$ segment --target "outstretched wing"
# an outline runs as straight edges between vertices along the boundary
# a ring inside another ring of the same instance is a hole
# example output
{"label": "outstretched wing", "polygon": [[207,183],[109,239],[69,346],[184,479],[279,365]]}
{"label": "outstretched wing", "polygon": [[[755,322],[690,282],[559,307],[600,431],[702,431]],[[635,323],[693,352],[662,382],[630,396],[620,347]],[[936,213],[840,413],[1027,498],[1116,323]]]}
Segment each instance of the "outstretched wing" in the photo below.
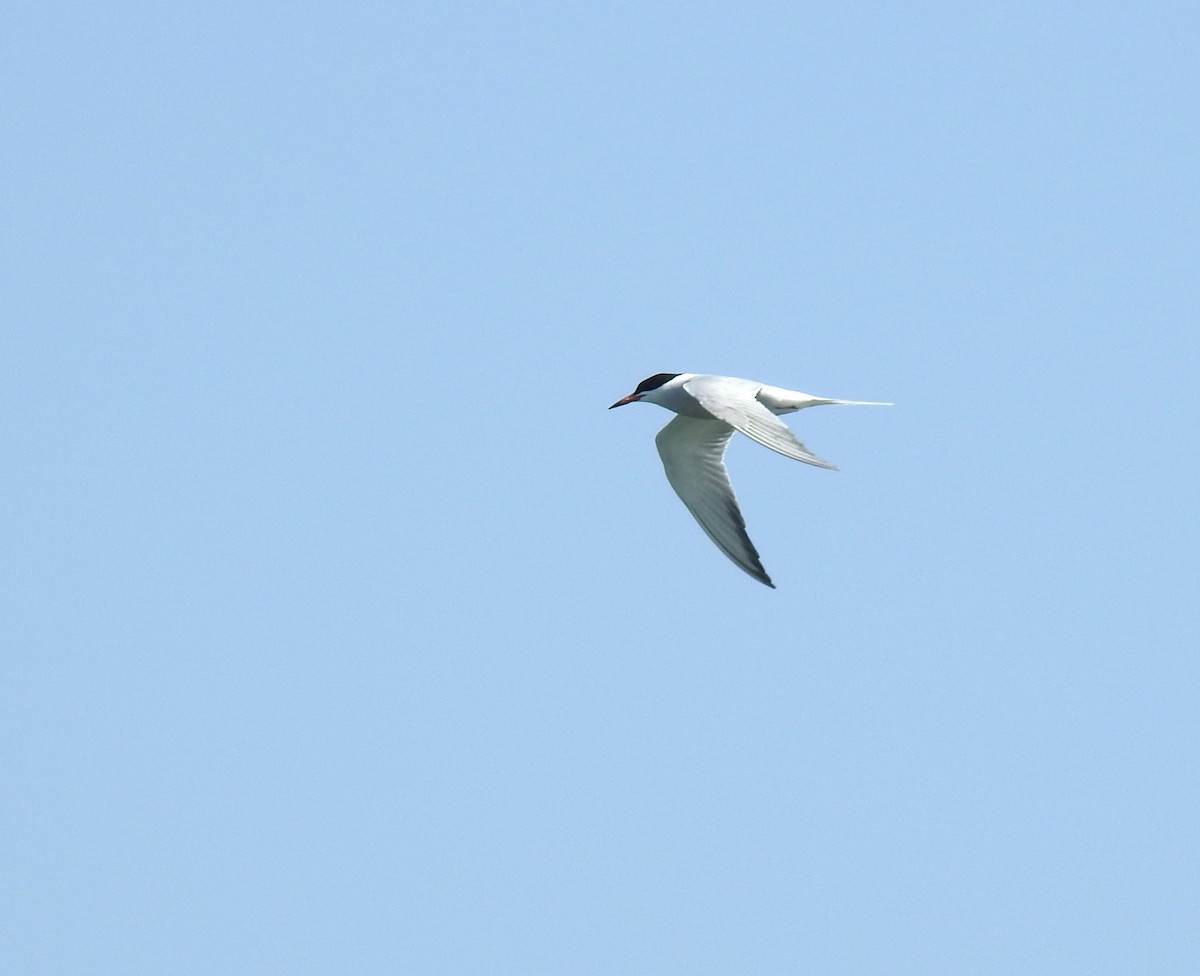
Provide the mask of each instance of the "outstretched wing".
{"label": "outstretched wing", "polygon": [[766,585],[774,588],[747,533],[723,460],[725,450],[735,428],[722,422],[679,415],[665,426],[655,438],[669,483],[712,541],[737,565],[747,573]]}
{"label": "outstretched wing", "polygon": [[684,389],[709,413],[762,445],[787,457],[820,467],[836,470],[835,466],[810,452],[794,433],[765,406],[755,398],[758,385],[746,380],[712,376],[698,376],[684,383]]}

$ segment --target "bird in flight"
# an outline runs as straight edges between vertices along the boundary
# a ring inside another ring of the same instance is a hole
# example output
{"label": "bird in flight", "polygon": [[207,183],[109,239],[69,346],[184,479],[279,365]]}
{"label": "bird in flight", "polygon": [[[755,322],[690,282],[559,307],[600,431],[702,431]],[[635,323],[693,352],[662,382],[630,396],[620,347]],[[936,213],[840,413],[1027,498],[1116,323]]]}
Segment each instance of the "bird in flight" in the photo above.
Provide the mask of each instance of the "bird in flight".
{"label": "bird in flight", "polygon": [[777,416],[817,405],[892,405],[887,403],[823,398],[739,378],[688,373],[658,373],[640,382],[632,393],[615,402],[609,409],[640,401],[657,404],[678,414],[656,435],[656,444],[671,486],[715,545],[742,570],[769,587],[774,587],[748,534],[722,457],[735,430],[787,457],[830,470],[835,466],[811,453]]}

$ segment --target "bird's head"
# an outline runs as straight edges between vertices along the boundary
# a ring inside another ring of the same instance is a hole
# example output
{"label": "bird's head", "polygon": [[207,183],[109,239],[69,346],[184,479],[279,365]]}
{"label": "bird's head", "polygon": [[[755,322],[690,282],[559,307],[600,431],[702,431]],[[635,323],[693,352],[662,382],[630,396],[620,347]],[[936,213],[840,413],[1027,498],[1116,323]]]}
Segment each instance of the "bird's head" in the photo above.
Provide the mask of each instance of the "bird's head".
{"label": "bird's head", "polygon": [[610,409],[623,405],[639,401],[645,398],[646,396],[682,374],[674,373],[660,373],[649,377],[639,383],[633,393],[629,394],[610,406]]}

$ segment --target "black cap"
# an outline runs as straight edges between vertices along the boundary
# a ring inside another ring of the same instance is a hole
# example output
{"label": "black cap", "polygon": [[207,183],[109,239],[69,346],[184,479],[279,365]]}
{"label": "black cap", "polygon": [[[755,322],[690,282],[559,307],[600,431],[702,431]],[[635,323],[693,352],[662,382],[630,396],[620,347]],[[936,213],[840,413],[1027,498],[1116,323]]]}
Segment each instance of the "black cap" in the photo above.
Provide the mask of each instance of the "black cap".
{"label": "black cap", "polygon": [[639,383],[634,392],[635,394],[642,394],[658,388],[681,374],[677,373],[659,373],[648,378]]}

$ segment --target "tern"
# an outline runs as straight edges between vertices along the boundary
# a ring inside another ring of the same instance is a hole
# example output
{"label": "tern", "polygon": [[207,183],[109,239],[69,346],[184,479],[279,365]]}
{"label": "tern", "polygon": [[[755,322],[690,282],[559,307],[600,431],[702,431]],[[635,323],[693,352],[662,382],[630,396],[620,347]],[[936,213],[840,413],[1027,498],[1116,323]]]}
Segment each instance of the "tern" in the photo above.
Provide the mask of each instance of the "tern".
{"label": "tern", "polygon": [[735,430],[783,456],[834,471],[835,466],[810,452],[777,416],[820,405],[893,405],[889,403],[823,398],[739,378],[689,373],[658,373],[640,382],[634,392],[615,402],[609,409],[640,401],[657,404],[678,414],[655,437],[669,483],[708,536],[725,555],[750,576],[769,587],[774,587],[748,534],[722,457]]}

